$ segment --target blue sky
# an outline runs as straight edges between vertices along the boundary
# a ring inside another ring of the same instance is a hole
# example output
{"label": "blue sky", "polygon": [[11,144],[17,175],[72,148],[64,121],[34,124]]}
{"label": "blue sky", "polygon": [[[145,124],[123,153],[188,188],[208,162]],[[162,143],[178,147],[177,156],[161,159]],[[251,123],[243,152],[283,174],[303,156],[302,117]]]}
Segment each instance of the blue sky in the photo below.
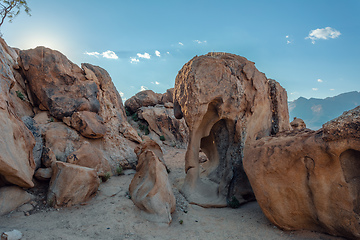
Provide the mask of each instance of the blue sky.
{"label": "blue sky", "polygon": [[10,46],[26,49],[42,45],[61,51],[72,61],[78,64],[86,62],[103,67],[109,72],[118,90],[125,100],[142,89],[150,89],[161,93],[174,86],[175,77],[183,65],[196,55],[202,55],[212,51],[228,52],[243,56],[255,63],[257,68],[269,78],[276,79],[287,90],[290,101],[302,96],[308,98],[323,98],[354,90],[360,91],[360,79],[359,75],[360,57],[360,0],[312,0],[262,1],[258,0],[216,1],[185,0],[181,1],[119,0],[98,1],[92,0],[28,0],[28,4],[31,9],[31,18],[23,13],[14,19],[13,23],[4,23],[1,29],[5,39]]}

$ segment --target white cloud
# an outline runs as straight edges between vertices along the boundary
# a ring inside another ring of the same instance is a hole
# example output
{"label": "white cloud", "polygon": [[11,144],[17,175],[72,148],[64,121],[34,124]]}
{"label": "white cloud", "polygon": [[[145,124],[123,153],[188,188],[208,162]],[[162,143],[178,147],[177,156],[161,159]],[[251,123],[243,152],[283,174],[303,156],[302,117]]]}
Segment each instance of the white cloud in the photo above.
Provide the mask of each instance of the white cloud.
{"label": "white cloud", "polygon": [[313,30],[310,31],[309,35],[304,39],[310,39],[312,40],[312,44],[315,44],[315,40],[323,39],[326,40],[330,38],[334,39],[335,38],[339,37],[341,35],[340,31],[330,27],[325,27],[327,28],[320,28]]}
{"label": "white cloud", "polygon": [[330,91],[334,91],[336,89],[330,89]]}
{"label": "white cloud", "polygon": [[157,50],[156,49],[155,54],[157,57],[161,57],[161,53]]}
{"label": "white cloud", "polygon": [[109,50],[105,52],[104,51],[101,55],[105,58],[110,59],[118,59],[118,57],[115,53],[115,52]]}
{"label": "white cloud", "polygon": [[138,53],[137,54],[138,57],[141,58],[150,59],[151,57],[151,55],[150,54],[145,52],[144,54]]}
{"label": "white cloud", "polygon": [[288,34],[287,36],[286,34],[286,38],[289,38]]}
{"label": "white cloud", "polygon": [[291,44],[291,41],[287,40],[287,44]]}
{"label": "white cloud", "polygon": [[124,94],[123,92],[119,91],[120,96],[123,98]]}
{"label": "white cloud", "polygon": [[160,83],[156,81],[155,84],[157,85],[161,84]]}
{"label": "white cloud", "polygon": [[199,44],[207,43],[206,39],[205,41],[195,40],[193,41]]}
{"label": "white cloud", "polygon": [[167,54],[170,54],[170,52],[167,52]]}
{"label": "white cloud", "polygon": [[95,52],[87,52],[87,51],[83,54],[86,54],[90,56],[94,56],[98,57],[100,54],[101,53]]}
{"label": "white cloud", "polygon": [[185,45],[181,42],[177,43],[182,46]]}
{"label": "white cloud", "polygon": [[324,81],[321,79],[317,79],[317,82],[322,83]]}
{"label": "white cloud", "polygon": [[149,89],[145,86],[141,86],[140,91],[144,91]]}
{"label": "white cloud", "polygon": [[319,89],[317,88],[312,88],[313,91],[317,91]]}
{"label": "white cloud", "polygon": [[135,58],[130,58],[130,62],[133,63],[138,63],[139,61],[139,59]]}
{"label": "white cloud", "polygon": [[90,56],[94,56],[98,58],[100,55],[105,58],[110,59],[118,59],[118,57],[115,53],[115,52],[109,50],[107,51],[106,51],[100,54],[99,52],[86,52],[84,53]]}

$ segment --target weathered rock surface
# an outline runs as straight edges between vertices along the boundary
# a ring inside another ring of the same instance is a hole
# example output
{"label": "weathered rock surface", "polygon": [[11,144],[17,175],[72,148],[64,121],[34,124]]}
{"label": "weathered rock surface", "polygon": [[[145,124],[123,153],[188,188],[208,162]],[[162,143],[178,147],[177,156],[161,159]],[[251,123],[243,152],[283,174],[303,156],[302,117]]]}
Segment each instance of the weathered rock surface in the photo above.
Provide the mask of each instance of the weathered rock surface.
{"label": "weathered rock surface", "polygon": [[111,169],[109,164],[108,162],[104,157],[102,152],[96,148],[95,148],[88,142],[84,142],[84,144],[78,150],[71,153],[67,158],[67,162],[73,164],[94,169],[97,173],[99,177],[104,177],[106,173],[111,173]]}
{"label": "weathered rock surface", "polygon": [[173,112],[173,109],[158,106],[156,107],[141,107],[138,112],[139,118],[145,120],[149,126],[149,130],[155,132],[159,137],[163,135],[163,142],[171,146],[186,147],[188,140],[188,129],[184,119],[176,119]]}
{"label": "weathered rock surface", "polygon": [[48,167],[50,168],[40,168],[35,172],[34,177],[39,180],[42,181],[49,181],[51,178],[53,173],[52,168]]}
{"label": "weathered rock surface", "polygon": [[[290,129],[288,118],[286,91],[273,80],[268,80],[263,73],[259,72],[253,63],[237,55],[222,53],[210,53],[203,56],[195,57],[183,66],[176,77],[174,95],[174,115],[178,118],[184,117],[189,130],[189,142],[185,159],[185,166],[186,176],[182,192],[190,202],[207,207],[218,206],[226,206],[227,202],[235,198],[241,203],[255,199],[252,190],[242,166],[243,150],[245,143],[284,130]],[[199,169],[199,152],[200,148],[207,156],[209,160],[205,167],[205,174],[209,180],[201,179]]]}
{"label": "weathered rock surface", "polygon": [[306,124],[305,123],[302,119],[298,118],[295,117],[293,121],[290,124],[293,130],[301,130],[305,128],[306,128]]}
{"label": "weathered rock surface", "polygon": [[173,103],[173,100],[174,88],[169,88],[171,89],[167,89],[167,90],[163,95],[162,93],[161,100],[160,102],[165,105],[167,103]]}
{"label": "weathered rock surface", "polygon": [[175,211],[176,203],[175,197],[172,190],[171,185],[168,179],[168,173],[165,164],[159,159],[162,158],[162,153],[160,147],[155,142],[150,139],[146,139],[141,146],[135,149],[138,159],[137,171],[129,186],[129,190],[133,203],[144,212],[146,218],[151,221],[168,224],[172,221],[171,213]]}
{"label": "weathered rock surface", "polygon": [[138,92],[138,93],[125,101],[125,106],[127,110],[131,113],[134,113],[141,107],[155,106],[155,105],[160,103],[162,95],[156,93],[151,90],[146,90],[144,91]]}
{"label": "weathered rock surface", "polygon": [[27,127],[15,113],[15,107],[10,95],[11,88],[15,85],[16,81],[12,72],[13,67],[16,65],[16,52],[9,48],[4,41],[0,37],[0,63],[1,67],[0,72],[0,131],[2,135],[0,142],[0,186],[9,183],[24,187],[33,187],[32,177],[35,169],[35,164],[33,156],[33,150],[35,143],[34,137]]}
{"label": "weathered rock surface", "polygon": [[95,195],[100,184],[100,180],[97,175],[96,171],[93,169],[76,165],[57,161],[53,166],[53,174],[50,183],[47,199],[48,204],[56,207],[63,206],[67,207],[84,202],[85,202]]}
{"label": "weathered rock surface", "polygon": [[70,61],[60,52],[43,47],[36,47],[38,48],[27,50],[23,50],[19,52],[19,65],[23,74],[28,82],[32,93],[36,98],[35,102],[50,111],[51,115],[59,119],[70,116],[77,111],[85,111],[98,112],[100,107],[97,97],[98,91],[97,84],[86,79],[81,68]]}
{"label": "weathered rock surface", "polygon": [[93,112],[86,111],[82,111],[80,112],[76,112],[72,114],[70,122],[71,126],[76,129],[79,133],[85,137],[90,138],[95,138],[93,139],[102,138],[106,133],[106,129],[104,125],[103,120],[100,116]]}
{"label": "weathered rock surface", "polygon": [[33,196],[20,188],[15,186],[8,186],[0,188],[0,216],[8,213],[14,210],[25,203],[31,201],[32,197]]}
{"label": "weathered rock surface", "polygon": [[279,227],[286,230],[298,230],[303,229],[324,232],[334,235],[355,239],[360,239],[360,203],[359,199],[360,193],[360,130],[360,112],[359,107],[334,120],[324,124],[324,128],[315,132],[307,129],[300,131],[279,134],[273,137],[266,137],[251,143],[245,147],[244,160],[244,167],[258,202],[264,213],[270,221]]}

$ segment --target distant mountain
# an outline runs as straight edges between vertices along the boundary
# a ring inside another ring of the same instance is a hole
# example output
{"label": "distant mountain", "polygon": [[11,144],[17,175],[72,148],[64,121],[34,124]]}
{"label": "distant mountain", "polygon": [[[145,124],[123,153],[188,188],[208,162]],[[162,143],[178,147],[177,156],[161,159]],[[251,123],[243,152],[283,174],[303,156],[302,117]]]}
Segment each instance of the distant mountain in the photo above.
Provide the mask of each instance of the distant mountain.
{"label": "distant mountain", "polygon": [[289,108],[290,120],[291,122],[295,116],[304,120],[308,128],[316,130],[322,127],[322,124],[341,115],[345,111],[352,109],[359,105],[360,105],[360,92],[354,91],[352,92],[344,93],[333,97],[329,97],[324,99],[320,99],[312,98],[308,99],[301,97],[289,103]]}

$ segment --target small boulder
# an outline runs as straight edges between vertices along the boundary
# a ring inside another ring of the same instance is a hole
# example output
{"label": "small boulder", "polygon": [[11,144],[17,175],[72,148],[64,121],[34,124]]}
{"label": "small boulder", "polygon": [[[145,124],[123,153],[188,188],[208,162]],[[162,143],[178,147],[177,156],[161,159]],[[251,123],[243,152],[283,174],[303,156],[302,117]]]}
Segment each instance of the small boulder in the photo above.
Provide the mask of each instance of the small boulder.
{"label": "small boulder", "polygon": [[153,141],[149,139],[143,143],[141,147],[136,149],[136,153],[138,158],[137,172],[131,182],[129,188],[130,195],[132,200],[137,207],[141,209],[147,219],[154,222],[168,224],[172,221],[171,213],[175,211],[176,201],[168,177],[168,173],[164,164],[156,154],[161,153],[158,151],[149,149],[148,146],[158,145]]}
{"label": "small boulder", "polygon": [[97,191],[100,184],[100,181],[95,170],[90,168],[79,166],[73,164],[60,162],[58,160],[53,166],[53,174],[50,182],[47,199],[48,204],[52,206],[57,207],[63,206],[66,207],[88,201]]}
{"label": "small boulder", "polygon": [[102,138],[106,133],[106,128],[103,122],[103,119],[97,114],[93,112],[86,111],[82,111],[80,112],[75,112],[72,116],[70,122],[72,127],[78,131],[79,133],[85,137],[90,138]]}
{"label": "small boulder", "polygon": [[51,179],[53,171],[52,172],[52,168],[40,168],[35,172],[34,176],[35,178],[41,181],[49,181]]}
{"label": "small boulder", "polygon": [[306,124],[305,123],[302,119],[295,117],[294,118],[294,119],[290,124],[293,130],[301,130],[305,128],[306,128]]}
{"label": "small boulder", "polygon": [[0,216],[8,213],[14,210],[20,206],[32,200],[32,195],[20,188],[15,186],[8,186],[0,188]]}

